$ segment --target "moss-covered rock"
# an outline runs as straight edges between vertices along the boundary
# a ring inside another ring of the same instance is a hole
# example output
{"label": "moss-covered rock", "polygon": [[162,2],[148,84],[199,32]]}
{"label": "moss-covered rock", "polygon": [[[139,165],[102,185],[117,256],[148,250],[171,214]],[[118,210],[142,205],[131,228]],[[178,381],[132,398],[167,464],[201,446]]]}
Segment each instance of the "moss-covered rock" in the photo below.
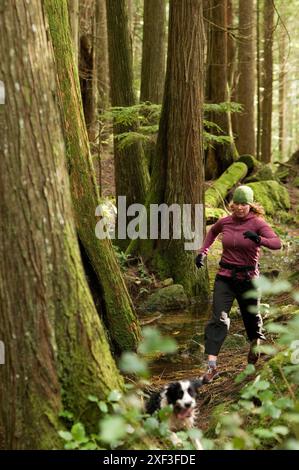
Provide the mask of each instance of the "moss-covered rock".
{"label": "moss-covered rock", "polygon": [[275,173],[271,164],[268,164],[261,167],[253,174],[247,178],[245,180],[246,183],[260,181],[277,180],[277,176],[276,178]]}
{"label": "moss-covered rock", "polygon": [[189,305],[189,301],[187,296],[182,285],[178,284],[173,284],[175,285],[168,286],[158,290],[152,294],[148,298],[141,307],[141,310],[152,311],[158,310],[162,312],[165,311],[174,310],[178,309],[185,308]]}
{"label": "moss-covered rock", "polygon": [[282,210],[290,210],[290,201],[289,194],[286,188],[280,184],[276,181],[272,181],[268,181],[249,183],[248,185],[253,189],[255,201],[263,206],[265,210],[266,214],[273,216],[277,211]]}
{"label": "moss-covered rock", "polygon": [[210,225],[216,223],[219,218],[225,217],[228,215],[226,211],[224,209],[218,208],[214,208],[206,207],[205,213],[207,226],[208,225]]}

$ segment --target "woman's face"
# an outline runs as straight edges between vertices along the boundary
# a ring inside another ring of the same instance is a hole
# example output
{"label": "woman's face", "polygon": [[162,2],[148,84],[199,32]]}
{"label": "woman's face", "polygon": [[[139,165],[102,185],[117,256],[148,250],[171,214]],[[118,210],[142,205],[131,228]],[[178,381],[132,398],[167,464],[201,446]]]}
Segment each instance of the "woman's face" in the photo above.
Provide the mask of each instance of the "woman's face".
{"label": "woman's face", "polygon": [[248,204],[233,203],[232,206],[232,210],[234,215],[239,218],[243,218],[247,216],[250,210],[250,205]]}

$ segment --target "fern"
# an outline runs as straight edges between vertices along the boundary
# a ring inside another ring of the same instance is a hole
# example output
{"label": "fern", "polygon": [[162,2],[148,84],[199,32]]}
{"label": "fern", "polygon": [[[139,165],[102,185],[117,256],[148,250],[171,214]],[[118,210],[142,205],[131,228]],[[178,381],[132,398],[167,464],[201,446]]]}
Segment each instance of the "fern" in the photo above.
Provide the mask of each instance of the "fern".
{"label": "fern", "polygon": [[[153,141],[159,129],[159,122],[161,111],[161,105],[146,102],[129,107],[113,107],[99,116],[102,121],[114,121],[114,123],[128,127],[137,126],[137,130],[124,132],[115,136],[119,149],[122,150],[132,145],[137,142],[144,142]],[[205,148],[213,147],[213,144],[227,144],[232,142],[232,137],[223,134],[223,129],[214,122],[204,119],[204,130],[203,135]],[[234,102],[224,102],[219,104],[205,103],[203,106],[204,113],[224,113],[226,112],[237,113],[242,111],[242,105]],[[207,130],[210,129],[217,132],[217,135]]]}

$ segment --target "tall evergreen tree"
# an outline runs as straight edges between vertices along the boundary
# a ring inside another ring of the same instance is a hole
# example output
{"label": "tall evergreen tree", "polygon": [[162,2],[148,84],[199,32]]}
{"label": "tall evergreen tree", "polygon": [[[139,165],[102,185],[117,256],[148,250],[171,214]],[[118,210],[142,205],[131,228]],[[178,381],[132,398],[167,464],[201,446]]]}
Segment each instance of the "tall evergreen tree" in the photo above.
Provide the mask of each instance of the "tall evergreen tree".
{"label": "tall evergreen tree", "polygon": [[[108,41],[111,102],[112,106],[133,106],[136,102],[133,87],[132,52],[130,45],[130,40],[128,23],[127,0],[106,0]],[[143,203],[145,200],[149,182],[149,178],[148,171],[141,144],[136,142],[124,149],[120,149],[115,139],[114,142],[115,181],[116,189],[116,196],[127,196],[127,206],[136,203]],[[120,133],[137,130],[137,124],[114,124],[114,134],[116,137]]]}
{"label": "tall evergreen tree", "polygon": [[[205,2],[207,19],[209,24],[208,31],[207,60],[206,91],[206,101],[210,103],[221,103],[229,101],[228,86],[228,48],[227,11],[227,0],[209,0],[209,2]],[[206,169],[208,177],[217,177],[231,164],[234,158],[235,150],[233,145],[225,144],[215,144],[209,151],[207,155],[207,160]],[[209,120],[218,125],[221,129],[223,134],[229,135],[230,129],[229,117],[228,113],[214,113],[210,113]]]}
{"label": "tall evergreen tree", "polygon": [[158,104],[162,102],[165,74],[166,31],[166,0],[144,0],[144,21],[143,32],[142,55],[141,88],[140,101],[148,101]]}
{"label": "tall evergreen tree", "polygon": [[274,6],[273,1],[264,0],[264,50],[263,73],[263,86],[262,109],[262,125],[261,148],[261,157],[263,162],[267,163],[271,162],[272,152],[272,148],[271,144],[272,140],[272,114],[273,102],[272,104],[273,96],[273,44],[274,22]]}
{"label": "tall evergreen tree", "polygon": [[255,155],[255,133],[254,110],[255,82],[255,64],[254,41],[254,0],[239,0],[239,53],[238,57],[239,61],[238,72],[239,77],[238,82],[238,89],[237,100],[243,107],[243,111],[237,116],[238,130],[237,146],[240,154],[246,154]]}
{"label": "tall evergreen tree", "polygon": [[140,329],[129,294],[127,290],[110,240],[98,240],[95,235],[95,228],[96,224],[95,211],[100,202],[83,114],[78,75],[74,62],[68,25],[66,4],[66,0],[44,0],[43,4],[48,17],[55,56],[59,90],[60,105],[67,146],[67,154],[75,219],[79,238],[85,255],[95,274],[94,279],[94,290],[102,293],[102,306],[105,313],[105,318],[113,342],[118,350],[136,349],[140,336]]}
{"label": "tall evergreen tree", "polygon": [[[5,339],[6,364],[0,366],[0,429],[4,430],[4,449],[58,449],[61,445],[58,435],[58,414],[63,408],[73,412],[75,419],[88,412],[88,394],[104,397],[110,391],[121,386],[122,382],[110,352],[103,326],[95,308],[83,271],[74,223],[68,175],[65,162],[65,149],[60,117],[55,97],[56,91],[53,52],[47,33],[41,2],[37,0],[33,2],[4,0],[0,13],[1,34],[0,38],[1,72],[7,93],[5,106],[1,106],[5,116],[1,142],[0,185],[3,192],[0,201],[0,337]],[[15,53],[7,54],[7,49]]]}
{"label": "tall evergreen tree", "polygon": [[[193,210],[195,204],[203,203],[204,170],[203,165],[203,123],[202,119],[204,66],[204,36],[201,0],[171,0],[170,6],[167,68],[163,102],[159,130],[156,155],[154,162],[150,191],[147,201],[147,206],[166,203],[169,207],[173,204],[177,204],[182,208],[183,204],[191,204]],[[184,235],[179,239],[174,239],[170,230],[171,240],[142,240],[137,243],[132,243],[130,248],[137,250],[157,268],[163,275],[170,276],[177,282],[183,285],[188,295],[201,295],[204,299],[207,295],[207,280],[202,278],[204,273],[198,272],[194,266],[193,253],[184,249]],[[184,228],[181,220],[181,231],[183,233]],[[201,229],[204,221],[201,220]],[[170,228],[174,225],[172,220]],[[194,224],[194,212],[192,219]]]}

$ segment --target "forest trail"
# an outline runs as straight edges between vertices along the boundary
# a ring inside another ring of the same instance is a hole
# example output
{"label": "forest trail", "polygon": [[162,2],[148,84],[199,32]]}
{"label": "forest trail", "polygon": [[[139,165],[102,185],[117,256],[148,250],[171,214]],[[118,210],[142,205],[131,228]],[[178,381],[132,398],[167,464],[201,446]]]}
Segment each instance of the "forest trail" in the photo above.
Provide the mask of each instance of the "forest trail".
{"label": "forest trail", "polygon": [[[236,383],[235,378],[247,367],[247,355],[249,347],[248,342],[245,346],[231,347],[224,345],[218,360],[218,366],[220,373],[220,377],[210,384],[206,384],[201,388],[198,403],[198,412],[197,425],[203,432],[207,431],[212,424],[212,414],[216,406],[228,402],[237,402],[239,398],[239,393],[247,381],[252,380],[252,375],[240,383]],[[152,365],[152,372],[151,383],[154,388],[160,388],[168,382],[186,379],[193,379],[199,377],[205,372],[206,362],[202,353],[197,357],[180,357],[177,362],[169,363],[160,359]],[[285,278],[292,272],[299,270],[299,261],[293,239],[299,238],[299,228],[280,224],[273,227],[285,230],[286,235],[284,238],[288,240],[280,251],[274,254],[269,251],[265,251],[261,259],[262,271],[271,271],[272,267],[280,268],[279,278]],[[231,322],[230,332],[227,339],[246,334],[240,315],[234,315]],[[288,305],[293,302],[290,293],[284,293],[274,298],[267,298],[266,302],[276,307]],[[291,212],[296,212],[299,202],[299,189],[288,187],[291,203]],[[191,314],[190,320],[191,328],[194,334],[196,328],[200,329],[199,333],[203,333],[203,327],[209,314],[205,315],[195,321]],[[256,367],[256,376],[268,358],[262,355]],[[188,325],[184,324],[183,328],[185,339],[188,332]],[[176,311],[171,313],[175,315]]]}

